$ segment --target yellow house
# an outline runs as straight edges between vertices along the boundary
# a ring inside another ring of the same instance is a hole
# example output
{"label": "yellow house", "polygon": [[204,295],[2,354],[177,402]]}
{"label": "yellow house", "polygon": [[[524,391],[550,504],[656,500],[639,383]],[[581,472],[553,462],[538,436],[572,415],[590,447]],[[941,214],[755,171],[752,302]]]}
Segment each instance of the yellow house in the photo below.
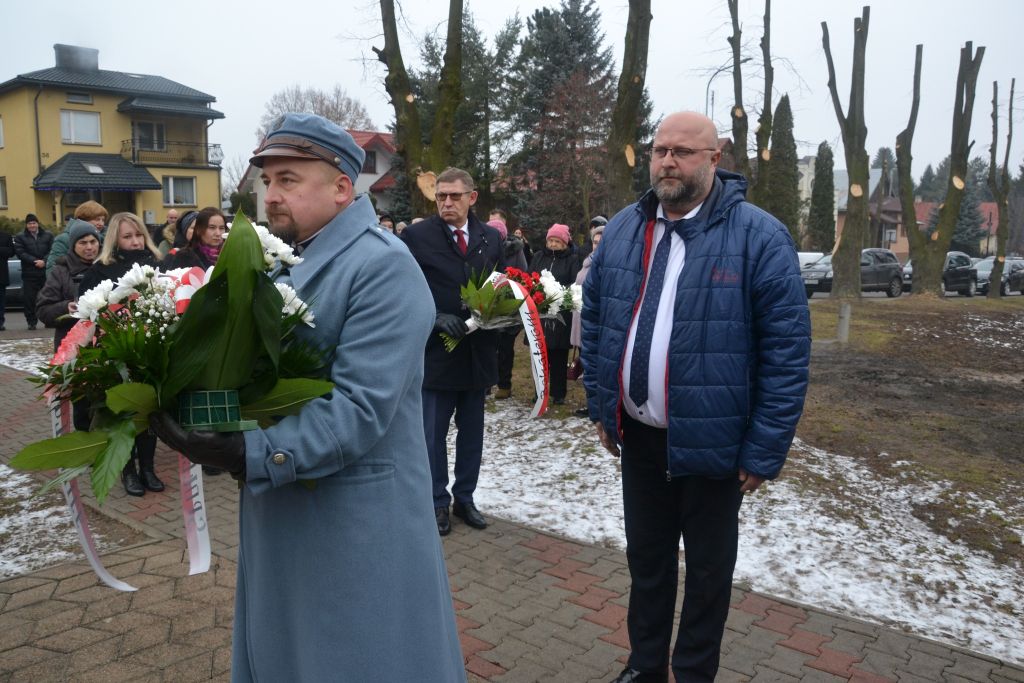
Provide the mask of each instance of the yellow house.
{"label": "yellow house", "polygon": [[56,66],[17,76],[0,84],[0,215],[22,220],[27,213],[34,213],[46,224],[62,224],[78,204],[91,199],[99,202],[111,213],[132,210],[150,224],[161,223],[169,208],[189,209],[220,205],[220,166],[223,156],[219,145],[208,142],[208,125],[225,115],[211,108],[215,97],[162,77],[98,69],[98,49],[56,44]]}

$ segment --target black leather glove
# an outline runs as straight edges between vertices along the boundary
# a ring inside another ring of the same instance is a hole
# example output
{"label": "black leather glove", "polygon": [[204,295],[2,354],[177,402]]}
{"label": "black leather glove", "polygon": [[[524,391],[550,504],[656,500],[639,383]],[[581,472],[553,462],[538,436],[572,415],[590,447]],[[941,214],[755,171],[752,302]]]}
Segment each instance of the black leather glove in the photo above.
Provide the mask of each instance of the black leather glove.
{"label": "black leather glove", "polygon": [[447,335],[455,339],[459,339],[465,336],[469,330],[464,320],[457,315],[445,313],[438,313],[436,316],[434,329]]}
{"label": "black leather glove", "polygon": [[238,432],[187,431],[166,412],[160,411],[150,415],[150,428],[169,447],[183,454],[193,463],[220,468],[229,472],[236,480],[245,480],[245,445],[244,436]]}

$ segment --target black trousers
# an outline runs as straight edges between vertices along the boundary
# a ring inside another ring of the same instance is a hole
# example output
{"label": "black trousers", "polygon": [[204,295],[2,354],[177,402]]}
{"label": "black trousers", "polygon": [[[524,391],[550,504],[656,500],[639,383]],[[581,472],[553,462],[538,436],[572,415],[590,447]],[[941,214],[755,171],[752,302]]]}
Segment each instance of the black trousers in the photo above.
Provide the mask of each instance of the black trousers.
{"label": "black trousers", "polygon": [[511,389],[515,352],[515,343],[518,332],[518,328],[514,328],[516,332],[510,332],[506,330],[499,330],[497,337],[497,346],[498,380],[497,385],[499,389]]}
{"label": "black trousers", "polygon": [[[452,499],[461,504],[474,502],[473,496],[477,485],[482,458],[484,422],[484,403],[486,390],[438,391],[422,389],[424,428],[432,478],[432,491],[435,508],[447,507]],[[448,474],[447,436],[453,413],[457,430],[454,474],[455,478],[450,495],[447,489],[449,480]]]}
{"label": "black trousers", "polygon": [[36,307],[37,297],[42,288],[45,283],[45,280],[23,277],[22,284],[22,290],[24,305],[24,314],[28,325],[35,325],[39,322],[36,313]]}
{"label": "black trousers", "polygon": [[684,597],[676,642],[670,660],[677,681],[713,681],[719,666],[720,647],[729,607],[738,536],[738,514],[742,499],[738,478],[713,479],[694,476],[667,478],[667,431],[650,427],[623,415],[623,447],[621,460],[627,556],[631,579],[627,626],[631,644],[629,667],[646,672],[665,672],[668,662],[678,581],[679,539],[683,537],[685,569]]}
{"label": "black trousers", "polygon": [[549,390],[551,399],[565,399],[567,392],[567,370],[569,349],[551,349],[547,349],[549,372]]}

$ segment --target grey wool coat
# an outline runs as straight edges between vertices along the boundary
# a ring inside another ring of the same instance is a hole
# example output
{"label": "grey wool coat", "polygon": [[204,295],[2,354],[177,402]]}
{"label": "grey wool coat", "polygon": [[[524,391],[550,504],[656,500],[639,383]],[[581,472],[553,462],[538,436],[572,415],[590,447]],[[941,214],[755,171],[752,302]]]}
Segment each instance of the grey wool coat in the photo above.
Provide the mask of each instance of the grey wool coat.
{"label": "grey wool coat", "polygon": [[[233,644],[232,681],[299,682],[346,681],[419,681],[443,683],[466,680],[444,559],[434,517],[421,405],[424,346],[435,319],[434,305],[421,270],[400,240],[379,228],[370,200],[362,196],[329,223],[302,254],[304,262],[276,274],[276,281],[290,283],[314,311],[316,328],[304,332],[306,340],[331,348],[330,374],[336,388],[327,398],[316,399],[270,428],[245,432],[247,473],[240,500],[240,540]],[[310,490],[298,480],[317,480]]]}

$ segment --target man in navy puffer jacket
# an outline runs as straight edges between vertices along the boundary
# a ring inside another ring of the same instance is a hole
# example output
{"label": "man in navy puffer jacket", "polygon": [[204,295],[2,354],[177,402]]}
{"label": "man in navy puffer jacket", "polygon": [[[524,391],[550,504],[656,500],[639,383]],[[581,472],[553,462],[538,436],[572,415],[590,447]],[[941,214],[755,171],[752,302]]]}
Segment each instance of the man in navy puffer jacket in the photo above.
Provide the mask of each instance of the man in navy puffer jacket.
{"label": "man in navy puffer jacket", "polygon": [[589,414],[606,449],[621,457],[627,554],[632,582],[627,624],[632,650],[627,667],[617,681],[666,681],[678,572],[679,537],[684,541],[686,569],[683,609],[671,665],[677,681],[713,681],[718,668],[720,645],[728,610],[738,537],[738,512],[743,496],[780,473],[801,415],[808,380],[810,321],[795,246],[786,228],[772,216],[745,201],[746,179],[716,167],[721,155],[713,122],[700,114],[683,112],[666,117],[655,136],[650,169],[652,190],[610,220],[584,286],[582,349]]}

